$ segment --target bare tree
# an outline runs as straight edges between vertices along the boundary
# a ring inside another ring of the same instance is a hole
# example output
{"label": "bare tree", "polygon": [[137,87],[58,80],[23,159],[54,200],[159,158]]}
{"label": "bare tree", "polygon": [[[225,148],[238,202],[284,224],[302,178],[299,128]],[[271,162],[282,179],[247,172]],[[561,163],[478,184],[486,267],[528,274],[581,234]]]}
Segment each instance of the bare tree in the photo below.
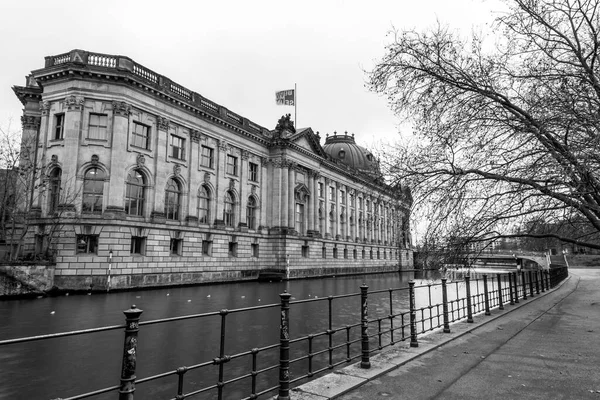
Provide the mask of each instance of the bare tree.
{"label": "bare tree", "polygon": [[[36,144],[23,139],[20,131],[12,131],[10,122],[6,128],[0,128],[0,239],[6,248],[5,256],[10,260],[15,260],[22,255],[22,251],[27,235],[31,233],[31,228],[36,228],[38,236],[42,236],[41,244],[32,252],[31,257],[44,258],[52,258],[54,241],[62,234],[66,222],[73,222],[76,216],[73,204],[79,198],[79,191],[70,184],[73,177],[61,177],[54,194],[49,192],[48,187],[52,180],[47,174],[46,168],[36,160],[35,152]],[[41,199],[47,199],[48,196],[54,196],[51,207],[42,215],[38,205]]]}
{"label": "bare tree", "polygon": [[[413,123],[415,140],[400,145],[387,153],[383,165],[392,176],[401,177],[411,186],[418,210],[417,217],[429,220],[431,233],[451,232],[458,237],[469,237],[476,240],[521,236],[552,237],[575,244],[600,249],[598,234],[600,230],[600,147],[599,0],[505,0],[506,10],[496,18],[492,31],[486,35],[475,32],[463,39],[446,27],[440,26],[425,32],[399,31],[382,59],[370,74],[371,90],[388,95],[394,110]],[[528,231],[523,228],[537,221],[549,222],[583,220],[588,227],[586,235],[575,237],[557,232]]]}

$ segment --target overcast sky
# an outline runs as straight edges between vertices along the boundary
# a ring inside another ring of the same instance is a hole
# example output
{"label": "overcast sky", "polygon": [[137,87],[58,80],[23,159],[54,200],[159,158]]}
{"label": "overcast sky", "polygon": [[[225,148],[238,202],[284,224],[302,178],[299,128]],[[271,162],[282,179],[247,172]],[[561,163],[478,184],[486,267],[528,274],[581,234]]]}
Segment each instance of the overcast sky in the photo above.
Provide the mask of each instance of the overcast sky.
{"label": "overcast sky", "polygon": [[330,0],[264,1],[260,0],[204,1],[128,1],[122,0],[84,1],[63,0],[59,2],[0,0],[0,49],[2,61],[0,77],[0,126],[5,127],[12,117],[12,129],[20,129],[21,104],[11,90],[12,85],[25,85],[25,75],[44,66],[44,56],[60,54],[76,48],[100,53],[124,55],[188,88],[269,129],[273,129],[279,117],[287,112],[294,114],[294,107],[275,106],[275,91],[297,87],[297,119],[300,127],[309,126],[322,134],[347,131],[355,134],[359,144],[369,147],[381,140],[397,140],[400,121],[390,112],[386,99],[367,91],[365,70],[370,70],[384,53],[384,47],[393,38],[387,34],[395,27],[423,29],[439,21],[469,32],[472,27],[490,22],[494,15],[494,1],[476,0],[400,0],[370,1]]}

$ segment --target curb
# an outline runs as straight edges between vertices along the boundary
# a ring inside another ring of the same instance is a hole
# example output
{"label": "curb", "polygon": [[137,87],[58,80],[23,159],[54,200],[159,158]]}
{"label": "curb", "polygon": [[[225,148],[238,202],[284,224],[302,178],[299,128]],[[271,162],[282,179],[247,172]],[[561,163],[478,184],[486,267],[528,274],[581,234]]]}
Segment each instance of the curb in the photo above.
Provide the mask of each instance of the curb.
{"label": "curb", "polygon": [[[360,361],[294,388],[290,390],[290,399],[297,400],[325,400],[334,399],[356,389],[361,386],[442,346],[472,332],[478,328],[496,320],[537,300],[554,293],[571,279],[571,274],[555,287],[532,297],[528,296],[527,302],[522,301],[493,315],[481,318],[472,323],[467,323],[464,319],[451,324],[451,333],[443,333],[442,327],[418,336],[419,347],[410,347],[406,341],[401,345],[392,347],[371,357],[371,369],[364,369],[360,368]],[[483,310],[473,316],[484,316]],[[491,310],[499,311],[497,306]],[[276,400],[277,395],[271,399]]]}

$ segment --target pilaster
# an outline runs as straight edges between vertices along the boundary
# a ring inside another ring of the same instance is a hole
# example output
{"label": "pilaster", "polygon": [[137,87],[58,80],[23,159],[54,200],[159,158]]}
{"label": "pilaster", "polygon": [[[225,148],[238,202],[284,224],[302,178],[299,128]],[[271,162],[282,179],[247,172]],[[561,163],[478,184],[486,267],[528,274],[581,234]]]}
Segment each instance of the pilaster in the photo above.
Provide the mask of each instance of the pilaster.
{"label": "pilaster", "polygon": [[124,213],[124,195],[125,183],[127,176],[128,159],[123,156],[123,149],[126,149],[128,145],[129,125],[129,118],[131,110],[130,104],[123,102],[112,101],[113,119],[111,143],[110,174],[111,178],[109,182],[108,197],[106,211],[117,214]]}

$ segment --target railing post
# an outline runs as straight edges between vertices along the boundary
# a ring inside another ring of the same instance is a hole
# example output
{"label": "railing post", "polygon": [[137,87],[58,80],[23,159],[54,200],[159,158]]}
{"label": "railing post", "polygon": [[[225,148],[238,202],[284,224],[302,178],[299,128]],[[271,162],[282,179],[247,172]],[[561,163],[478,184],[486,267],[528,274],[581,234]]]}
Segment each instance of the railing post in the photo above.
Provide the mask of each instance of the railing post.
{"label": "railing post", "polygon": [[361,294],[361,351],[361,362],[360,366],[364,369],[368,369],[371,367],[370,360],[369,342],[368,331],[368,286],[363,283],[360,288]]}
{"label": "railing post", "polygon": [[490,311],[489,296],[488,290],[487,275],[485,274],[483,275],[484,291],[485,311],[485,315],[491,315]]}
{"label": "railing post", "polygon": [[139,326],[139,320],[143,310],[138,309],[135,305],[131,305],[131,309],[123,311],[126,318],[126,324],[122,363],[122,367],[119,394],[119,400],[133,400],[134,398],[136,376],[135,375],[137,356],[137,349]]}
{"label": "railing post", "polygon": [[411,336],[410,347],[418,347],[417,335],[416,330],[416,321],[415,298],[415,294],[414,290],[415,282],[411,280],[409,283],[409,298],[410,320],[410,332]]}
{"label": "railing post", "polygon": [[289,302],[292,295],[284,291],[285,292],[280,294],[281,305],[280,320],[280,348],[279,383],[279,391],[278,400],[289,400],[290,398],[289,394],[290,388],[290,376],[289,372],[290,362],[290,346],[289,317]]}
{"label": "railing post", "polygon": [[523,300],[527,300],[527,291],[526,276],[525,271],[521,271],[522,283]]}
{"label": "railing post", "polygon": [[510,305],[514,305],[513,292],[512,275],[513,274],[509,272],[508,275],[509,292],[510,300]]}
{"label": "railing post", "polygon": [[513,272],[514,293],[514,300],[515,304],[517,304],[519,303],[518,286],[518,276],[517,272]]}
{"label": "railing post", "polygon": [[546,279],[546,287],[547,289],[551,289],[552,288],[550,276],[550,271],[548,270],[545,271]]}
{"label": "railing post", "polygon": [[447,277],[446,279],[445,277],[441,279],[442,283],[443,308],[443,332],[446,333],[450,333],[449,321],[448,308],[447,287]]}
{"label": "railing post", "polygon": [[542,270],[541,270],[537,272],[539,272],[539,279],[542,293],[543,292],[545,292],[544,275],[544,271]]}
{"label": "railing post", "polygon": [[540,271],[536,270],[535,275],[535,282],[536,294],[540,294],[539,277],[539,272]]}
{"label": "railing post", "polygon": [[528,271],[529,279],[530,297],[534,297],[534,293],[533,278],[533,271],[531,270]]}
{"label": "railing post", "polygon": [[[501,274],[497,274],[498,292],[498,296],[499,310],[504,310],[502,294],[502,287],[501,278]],[[492,284],[493,286],[493,281]]]}
{"label": "railing post", "polygon": [[473,323],[472,310],[471,299],[470,280],[470,276],[466,274],[465,279],[466,286],[467,314],[467,323]]}

